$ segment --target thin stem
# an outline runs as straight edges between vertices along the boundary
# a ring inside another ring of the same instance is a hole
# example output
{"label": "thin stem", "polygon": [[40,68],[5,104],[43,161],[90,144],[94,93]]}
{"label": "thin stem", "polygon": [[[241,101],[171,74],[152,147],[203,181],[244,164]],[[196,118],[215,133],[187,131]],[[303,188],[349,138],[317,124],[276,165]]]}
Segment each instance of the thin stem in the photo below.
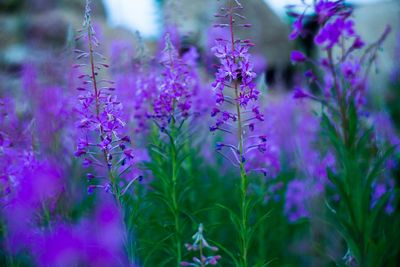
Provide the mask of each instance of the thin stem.
{"label": "thin stem", "polygon": [[[259,227],[260,227],[259,233],[257,234],[258,242],[258,254],[259,259],[265,259],[266,257],[265,252],[265,235],[266,231],[265,227],[265,223],[261,223]],[[267,186],[266,181],[262,175],[260,178],[260,182],[261,192],[267,192]],[[264,209],[265,208],[262,208],[262,212]]]}
{"label": "thin stem", "polygon": [[175,122],[176,121],[172,120],[172,126],[173,128],[171,132],[170,139],[170,144],[171,160],[172,160],[171,164],[172,192],[172,196],[171,194],[173,209],[173,213],[175,228],[175,240],[176,244],[177,262],[177,266],[179,266],[182,260],[181,239],[181,233],[179,216],[180,210],[179,212],[179,207],[177,199],[177,181],[178,177],[177,154],[174,137],[175,133],[174,134],[175,129],[174,128]]}
{"label": "thin stem", "polygon": [[333,60],[332,49],[328,49],[327,51],[330,69],[333,76],[334,82],[334,87],[337,100],[337,103],[339,107],[340,117],[341,121],[342,133],[346,146],[349,146],[348,125],[348,123],[346,113],[346,107],[345,94],[342,95],[342,92],[340,92],[339,84],[337,78],[337,76]]}
{"label": "thin stem", "polygon": [[[239,143],[239,163],[241,179],[241,184],[240,188],[241,194],[241,199],[240,212],[241,220],[240,239],[241,243],[240,250],[241,248],[240,254],[241,260],[244,267],[248,266],[247,254],[248,244],[249,243],[248,236],[247,207],[247,187],[248,183],[247,180],[247,176],[244,165],[243,158],[244,158],[243,151],[243,131],[241,114],[240,105],[237,100],[239,97],[238,81],[236,79],[234,82],[234,91],[236,99],[235,103],[236,107],[237,119],[238,127],[237,131],[237,135]],[[234,44],[235,40],[233,27],[234,21],[233,17],[232,12],[230,12],[229,19],[230,30],[231,36],[231,41],[232,49],[234,49]],[[232,3],[230,8],[232,9]]]}
{"label": "thin stem", "polygon": [[205,267],[205,265],[203,259],[203,243],[201,239],[199,246],[200,258],[201,263],[201,267]]}

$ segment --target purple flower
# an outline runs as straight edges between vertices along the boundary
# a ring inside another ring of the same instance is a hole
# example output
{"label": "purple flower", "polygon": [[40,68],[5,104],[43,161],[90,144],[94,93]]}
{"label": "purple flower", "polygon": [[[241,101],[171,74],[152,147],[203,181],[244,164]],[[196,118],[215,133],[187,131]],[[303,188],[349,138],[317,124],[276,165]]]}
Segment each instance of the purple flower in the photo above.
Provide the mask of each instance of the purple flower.
{"label": "purple flower", "polygon": [[360,49],[364,47],[365,45],[364,41],[358,36],[357,36],[354,41],[352,47],[354,49]]}
{"label": "purple flower", "polygon": [[[257,157],[261,155],[263,159],[268,158],[269,148],[266,144],[255,135],[259,122],[264,121],[264,116],[260,111],[258,107],[258,101],[260,93],[255,84],[256,75],[249,51],[253,45],[250,40],[243,40],[237,39],[233,36],[228,35],[216,38],[215,45],[212,50],[219,61],[218,69],[215,76],[215,80],[212,84],[215,96],[216,105],[212,110],[211,114],[214,119],[214,124],[209,128],[212,132],[219,130],[227,134],[233,134],[225,137],[224,146],[218,145],[216,150],[227,158],[236,166],[243,164],[246,171],[252,170],[257,171],[264,170],[265,165],[277,165],[274,161],[267,161],[260,165],[261,161],[257,161]],[[228,8],[228,13],[220,16],[228,18],[235,24],[233,17],[240,16]]]}
{"label": "purple flower", "polygon": [[291,34],[290,32],[289,38],[290,40],[294,40],[298,38],[299,34],[300,36],[303,30],[303,15],[302,15],[298,17],[293,24],[292,27],[293,28]]}
{"label": "purple flower", "polygon": [[158,85],[158,96],[156,96],[153,102],[153,107],[154,113],[153,117],[159,121],[162,127],[165,127],[173,117],[174,121],[181,119],[186,119],[191,114],[194,91],[198,87],[197,75],[194,70],[195,69],[193,55],[194,51],[192,50],[191,54],[187,55],[183,58],[180,57],[177,50],[171,42],[168,33],[165,38],[165,46],[161,56],[161,62],[163,69]]}
{"label": "purple flower", "polygon": [[34,156],[32,151],[23,151],[12,155],[16,156],[14,160],[7,162],[11,165],[5,174],[1,169],[0,182],[0,187],[5,178],[8,180],[9,192],[2,201],[6,204],[1,212],[5,219],[8,231],[9,247],[10,251],[17,252],[29,248],[33,238],[39,233],[39,223],[46,222],[50,225],[52,222],[46,218],[43,212],[44,208],[50,215],[54,212],[58,199],[64,191],[64,174],[61,167],[55,162],[43,159],[39,160]]}
{"label": "purple flower", "polygon": [[317,45],[325,48],[326,49],[330,49],[334,47],[334,46],[338,44],[341,37],[355,37],[355,33],[353,28],[354,22],[350,20],[343,17],[338,17],[332,22],[330,22],[323,26],[315,37],[314,40]]}
{"label": "purple flower", "polygon": [[334,1],[328,0],[320,0],[316,2],[315,9],[316,13],[318,16],[318,23],[322,24],[324,23],[339,12],[343,5],[344,0],[338,0]]}
{"label": "purple flower", "polygon": [[346,79],[352,83],[354,83],[355,77],[356,79],[358,75],[360,70],[361,70],[361,67],[359,63],[355,61],[351,61],[349,60],[342,63],[341,64],[341,70],[343,75]]}
{"label": "purple flower", "polygon": [[37,231],[41,234],[36,236],[30,241],[32,242],[30,250],[33,254],[37,264],[40,266],[74,266],[78,265],[93,266],[116,266],[120,265],[127,266],[128,264],[125,259],[123,250],[124,242],[123,228],[121,215],[116,206],[106,201],[101,201],[92,217],[79,221],[77,225],[72,225],[64,223],[57,224],[52,231],[47,232]]}
{"label": "purple flower", "polygon": [[311,96],[305,92],[304,91],[301,87],[297,86],[294,91],[293,96],[294,100],[295,99],[307,98]]}
{"label": "purple flower", "polygon": [[377,182],[372,185],[371,208],[372,209],[376,206],[379,200],[387,194],[389,195],[388,198],[387,202],[385,204],[385,212],[390,215],[394,212],[395,206],[395,191],[394,187],[395,185],[395,181],[391,179],[385,182]]}
{"label": "purple flower", "polygon": [[302,218],[306,218],[310,215],[306,206],[306,202],[309,195],[306,183],[300,180],[292,180],[287,186],[285,207],[284,208],[286,214],[290,222],[294,222]]}
{"label": "purple flower", "polygon": [[306,61],[307,58],[302,52],[295,50],[291,52],[291,61],[294,63],[302,62]]}
{"label": "purple flower", "polygon": [[[122,163],[124,166],[124,176],[128,175],[133,163],[132,149],[128,148],[130,141],[123,132],[125,124],[122,118],[122,104],[114,93],[115,89],[110,87],[114,82],[101,79],[96,71],[109,66],[104,61],[104,57],[93,50],[99,45],[91,22],[90,11],[90,1],[87,1],[85,15],[84,27],[81,31],[85,33],[80,38],[84,38],[88,47],[88,52],[77,50],[78,55],[77,58],[82,60],[87,59],[90,67],[90,72],[87,74],[82,74],[78,77],[82,82],[80,89],[79,101],[80,105],[77,109],[80,117],[78,121],[77,126],[81,133],[77,148],[75,155],[79,157],[85,155],[83,162],[84,167],[96,166],[99,172],[96,176],[105,176],[110,178],[110,182],[116,183],[116,180],[121,179],[119,170]],[[91,185],[90,190],[99,186]],[[102,167],[101,170],[97,167]]]}

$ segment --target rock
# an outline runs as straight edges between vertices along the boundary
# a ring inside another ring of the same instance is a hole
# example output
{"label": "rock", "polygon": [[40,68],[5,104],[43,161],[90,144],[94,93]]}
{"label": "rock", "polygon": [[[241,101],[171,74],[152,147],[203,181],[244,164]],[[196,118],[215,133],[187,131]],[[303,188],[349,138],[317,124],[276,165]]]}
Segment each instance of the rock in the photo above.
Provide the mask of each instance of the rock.
{"label": "rock", "polygon": [[[62,54],[65,53],[68,40],[73,40],[73,33],[82,26],[85,4],[85,0],[0,0],[0,83],[2,87],[0,90],[0,96],[5,88],[15,88],[19,73],[25,63],[34,63],[40,66],[56,64],[55,60]],[[102,28],[106,28],[105,17],[105,8],[102,1],[92,1],[92,15],[96,24],[100,24]]]}

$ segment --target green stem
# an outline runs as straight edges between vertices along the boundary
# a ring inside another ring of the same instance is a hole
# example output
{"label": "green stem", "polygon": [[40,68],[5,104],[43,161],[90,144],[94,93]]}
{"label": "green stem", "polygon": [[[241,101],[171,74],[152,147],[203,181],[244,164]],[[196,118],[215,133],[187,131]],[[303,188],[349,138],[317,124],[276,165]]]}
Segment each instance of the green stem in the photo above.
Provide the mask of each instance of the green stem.
{"label": "green stem", "polygon": [[[337,98],[336,100],[339,108],[341,126],[342,130],[342,142],[344,143],[346,152],[351,153],[353,144],[350,139],[349,124],[349,118],[347,113],[348,111],[346,97],[346,92],[340,92],[339,84],[333,60],[332,50],[328,50],[328,58],[331,72],[333,76],[335,93]],[[360,266],[365,266],[365,259],[367,254],[365,250],[366,244],[365,245],[366,240],[364,236],[365,229],[364,225],[365,217],[363,220],[364,215],[362,212],[357,216],[357,211],[358,207],[357,202],[359,199],[352,198],[351,196],[346,194],[344,197],[346,208],[355,231],[354,242],[358,246],[360,259],[358,259]],[[347,183],[347,192],[350,192],[362,190],[363,184],[358,178],[357,181],[348,179],[352,177],[348,172],[352,173],[352,170],[347,170],[347,174],[345,176],[345,183]]]}
{"label": "green stem", "polygon": [[[240,239],[240,254],[241,262],[243,267],[248,267],[248,261],[247,257],[249,240],[248,229],[247,212],[248,214],[247,206],[248,208],[247,191],[248,184],[247,175],[243,160],[244,157],[243,152],[243,131],[240,105],[236,100],[236,109],[238,126],[237,135],[239,143],[240,176],[241,177],[240,188],[241,198],[240,209],[241,225],[239,233]],[[230,12],[229,19],[231,42],[232,49],[234,49],[235,40],[233,27],[234,21],[232,12]],[[236,99],[240,98],[239,97],[238,80],[234,80],[234,91]],[[232,2],[230,2],[230,7],[232,10]]]}
{"label": "green stem", "polygon": [[327,51],[330,69],[332,73],[334,81],[334,87],[336,96],[336,100],[339,108],[341,123],[343,140],[347,148],[349,145],[348,120],[346,114],[346,103],[345,94],[341,95],[343,94],[340,92],[339,84],[333,60],[332,50],[331,49],[327,50]]}
{"label": "green stem", "polygon": [[[259,233],[257,234],[258,242],[258,255],[259,259],[265,259],[266,257],[265,252],[265,232],[266,234],[265,224],[263,223],[261,223],[259,227]],[[260,181],[261,192],[267,192],[267,188],[264,177],[262,177],[261,176]],[[264,207],[260,210],[264,211]],[[262,212],[260,216],[263,216],[263,212]]]}
{"label": "green stem", "polygon": [[172,213],[174,218],[175,234],[175,239],[177,262],[177,266],[181,266],[180,264],[182,260],[181,235],[181,230],[179,216],[180,214],[178,201],[177,188],[178,177],[177,154],[174,137],[175,135],[175,120],[172,120],[172,128],[170,138],[170,145],[171,161],[172,159],[171,165],[172,193],[171,197],[172,199],[173,211]]}
{"label": "green stem", "polygon": [[241,229],[240,233],[242,245],[241,246],[241,255],[243,267],[247,267],[248,265],[248,261],[247,257],[249,241],[248,234],[248,229],[247,212],[248,214],[247,205],[247,176],[244,170],[243,165],[242,163],[241,165],[241,221]]}

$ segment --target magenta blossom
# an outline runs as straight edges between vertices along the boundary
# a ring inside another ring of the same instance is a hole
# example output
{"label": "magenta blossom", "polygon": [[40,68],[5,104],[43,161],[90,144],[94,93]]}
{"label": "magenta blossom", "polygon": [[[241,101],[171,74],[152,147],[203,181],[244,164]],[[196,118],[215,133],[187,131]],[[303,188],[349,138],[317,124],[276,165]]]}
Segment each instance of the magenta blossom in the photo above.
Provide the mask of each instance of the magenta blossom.
{"label": "magenta blossom", "polygon": [[[77,110],[80,116],[77,126],[81,131],[81,135],[79,139],[75,156],[84,158],[83,163],[84,167],[93,166],[97,171],[97,176],[100,184],[90,185],[87,190],[91,192],[93,188],[102,188],[107,191],[112,193],[119,198],[127,189],[137,177],[131,175],[131,171],[136,162],[132,151],[129,147],[131,142],[129,137],[124,134],[125,123],[122,119],[122,105],[114,93],[115,88],[111,86],[115,83],[114,82],[98,78],[98,71],[104,68],[108,68],[108,64],[104,61],[104,57],[93,49],[99,45],[92,24],[90,14],[90,1],[87,1],[85,15],[84,26],[78,39],[84,39],[88,48],[87,52],[79,50],[75,51],[78,53],[77,59],[84,59],[88,60],[89,74],[81,74],[78,78],[82,81],[82,85],[78,89],[81,93],[78,97],[80,104]],[[79,68],[87,65],[86,63],[74,65]]]}
{"label": "magenta blossom", "polygon": [[293,63],[302,62],[306,61],[307,58],[302,52],[295,50],[291,52],[291,60]]}
{"label": "magenta blossom", "polygon": [[165,42],[165,47],[161,55],[161,62],[163,69],[158,85],[158,94],[153,102],[153,117],[160,122],[161,127],[165,127],[171,119],[176,120],[180,119],[185,119],[190,115],[192,108],[192,101],[194,90],[198,84],[195,76],[193,76],[193,70],[189,64],[193,64],[191,57],[189,56],[183,59],[179,56],[178,52],[171,42],[168,35],[166,35]]}
{"label": "magenta blossom", "polygon": [[[217,143],[216,150],[235,165],[244,167],[244,171],[259,171],[265,174],[270,172],[266,170],[271,166],[276,165],[272,157],[267,154],[270,152],[267,142],[267,138],[265,134],[261,133],[256,134],[256,130],[259,124],[264,121],[264,114],[259,110],[258,103],[260,93],[255,84],[256,75],[249,50],[255,45],[249,40],[243,40],[235,38],[234,33],[234,28],[236,16],[240,16],[235,12],[243,7],[237,1],[237,6],[229,8],[229,12],[217,16],[228,18],[230,24],[217,24],[216,27],[229,28],[231,32],[230,36],[216,38],[215,45],[212,49],[219,62],[215,80],[212,84],[214,92],[216,105],[212,108],[211,115],[215,121],[210,127],[211,132],[219,131],[230,134],[226,136],[225,142]],[[271,160],[266,160],[266,164],[260,164],[261,160],[254,164],[253,160],[257,159],[257,154],[262,158]],[[245,26],[241,24],[236,26]]]}

